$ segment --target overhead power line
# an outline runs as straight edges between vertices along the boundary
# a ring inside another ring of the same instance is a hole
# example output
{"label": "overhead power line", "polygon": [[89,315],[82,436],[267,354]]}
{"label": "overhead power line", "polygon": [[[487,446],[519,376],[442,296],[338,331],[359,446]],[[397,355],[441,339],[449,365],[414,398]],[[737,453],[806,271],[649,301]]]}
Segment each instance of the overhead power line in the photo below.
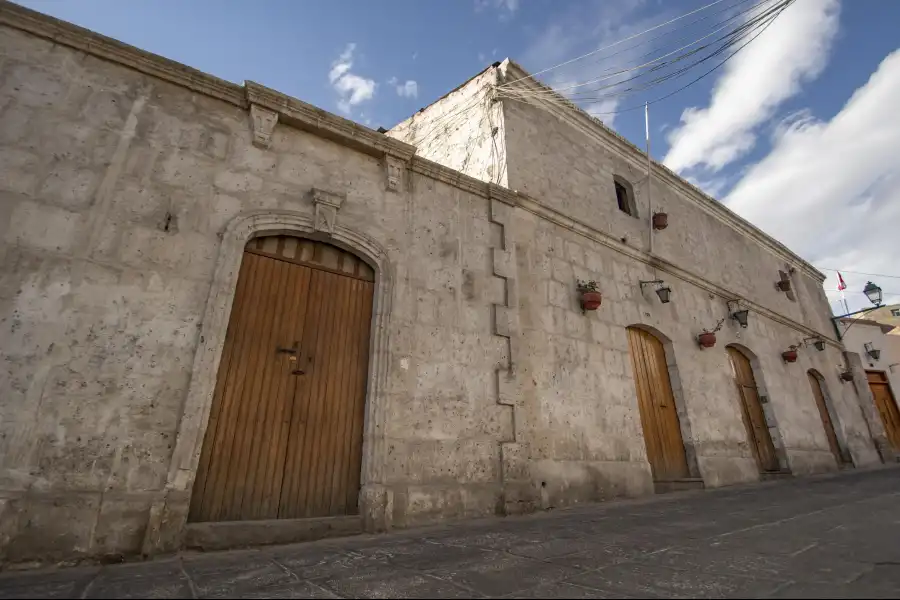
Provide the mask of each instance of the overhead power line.
{"label": "overhead power line", "polygon": [[614,43],[556,65],[507,83],[502,85],[506,86],[510,85],[522,80],[534,78],[542,74],[569,64],[598,53],[661,28],[709,8],[719,4],[725,0],[715,0],[715,1],[689,12],[674,18],[668,21],[627,37]]}
{"label": "overhead power line", "polygon": [[[712,42],[676,56],[657,65],[647,68],[645,72],[633,76],[601,87],[571,95],[570,101],[595,101],[627,95],[647,90],[669,80],[679,78],[695,67],[716,57],[736,46],[739,46],[718,64],[687,84],[670,93],[655,99],[646,104],[652,104],[670,97],[698,82],[719,68],[756,38],[787,8],[796,0],[778,0],[772,5],[773,0],[761,0],[749,10],[754,10],[767,4],[763,11]],[[713,48],[709,53],[679,69],[662,75],[642,84],[588,97],[584,95],[617,87],[676,64],[701,53],[708,48]],[[558,103],[564,102],[556,90],[529,90],[518,87],[514,89],[500,88],[501,96],[526,100],[533,97],[542,97],[547,101]],[[589,112],[594,115],[616,114],[644,108],[644,103],[615,111],[601,112]]]}
{"label": "overhead power line", "polygon": [[836,269],[816,266],[817,269],[821,270],[855,274],[876,277],[900,279],[900,275],[893,275],[859,272],[846,269]]}

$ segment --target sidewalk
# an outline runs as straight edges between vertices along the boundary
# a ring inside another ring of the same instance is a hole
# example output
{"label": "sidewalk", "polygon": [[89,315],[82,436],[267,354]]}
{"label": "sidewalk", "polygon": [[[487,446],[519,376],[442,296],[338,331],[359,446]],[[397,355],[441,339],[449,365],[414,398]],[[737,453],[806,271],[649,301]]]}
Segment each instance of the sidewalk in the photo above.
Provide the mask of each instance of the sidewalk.
{"label": "sidewalk", "polygon": [[0,575],[0,598],[156,598],[517,597],[525,598],[666,597],[900,597],[900,468],[885,469],[680,495],[675,494],[578,508],[518,518],[491,519],[380,536],[364,536],[299,545],[211,554],[188,554],[163,560],[112,566],[7,573]]}

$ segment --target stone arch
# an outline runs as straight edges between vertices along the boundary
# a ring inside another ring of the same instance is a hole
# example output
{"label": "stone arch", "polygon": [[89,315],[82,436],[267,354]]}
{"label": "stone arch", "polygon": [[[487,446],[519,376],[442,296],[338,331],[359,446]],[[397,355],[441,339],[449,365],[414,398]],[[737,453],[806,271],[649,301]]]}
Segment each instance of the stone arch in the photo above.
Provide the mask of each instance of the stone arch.
{"label": "stone arch", "polygon": [[823,376],[818,370],[812,368],[807,371],[808,375],[816,379],[821,390],[828,413],[836,436],[842,461],[846,463],[852,464],[853,460],[846,441],[846,436],[844,431],[835,406],[833,398]]}
{"label": "stone arch", "polygon": [[[785,447],[772,404],[761,363],[757,355],[746,346],[738,343],[730,343],[725,348],[733,348],[749,360],[768,429],[774,446],[780,469],[786,472],[790,470]],[[734,378],[733,365],[729,358],[728,363]],[[735,398],[735,402],[741,402],[741,398]]]}
{"label": "stone arch", "polygon": [[382,472],[384,444],[377,432],[381,429],[386,400],[388,325],[390,319],[393,276],[386,250],[376,241],[368,236],[336,224],[332,235],[318,231],[311,216],[291,210],[261,210],[242,213],[230,222],[223,233],[218,259],[203,318],[199,341],[192,367],[191,381],[178,426],[164,496],[152,504],[142,552],[149,554],[174,551],[181,546],[193,482],[197,469],[211,406],[219,364],[224,344],[244,248],[253,238],[274,235],[289,235],[326,242],[349,251],[369,264],[375,270],[375,289],[371,328],[361,474],[360,513],[368,530],[389,527],[390,516],[387,512]]}
{"label": "stone arch", "polygon": [[692,433],[691,420],[688,412],[680,373],[675,353],[674,345],[672,339],[655,327],[641,323],[634,323],[625,328],[644,330],[662,343],[665,354],[670,383],[675,403],[676,410],[690,476],[699,479],[703,477],[699,468],[695,439]]}

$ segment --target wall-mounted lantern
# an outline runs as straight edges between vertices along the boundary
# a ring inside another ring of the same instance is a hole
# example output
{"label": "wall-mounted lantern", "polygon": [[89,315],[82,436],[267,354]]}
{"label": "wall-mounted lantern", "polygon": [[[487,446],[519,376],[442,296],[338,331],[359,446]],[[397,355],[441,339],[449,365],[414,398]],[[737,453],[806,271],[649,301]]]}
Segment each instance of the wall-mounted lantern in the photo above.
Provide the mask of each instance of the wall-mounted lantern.
{"label": "wall-mounted lantern", "polygon": [[805,346],[810,344],[808,343],[812,343],[816,350],[820,351],[824,351],[826,344],[824,339],[820,337],[810,337],[803,340]]}
{"label": "wall-mounted lantern", "polygon": [[871,359],[875,361],[879,360],[880,356],[880,349],[876,349],[871,342],[868,342],[863,345],[866,353]]}
{"label": "wall-mounted lantern", "polygon": [[602,303],[602,294],[598,291],[596,282],[592,280],[590,281],[584,281],[576,280],[576,286],[581,296],[581,304],[583,313],[587,311],[593,311],[600,307]]}
{"label": "wall-mounted lantern", "polygon": [[864,293],[872,304],[876,306],[880,306],[882,301],[883,296],[882,289],[877,285],[869,281],[866,285],[863,290]]}
{"label": "wall-mounted lantern", "polygon": [[742,328],[748,328],[748,321],[749,309],[742,307],[739,300],[728,300],[727,303],[729,313],[732,319],[736,320]]}
{"label": "wall-mounted lantern", "polygon": [[653,214],[652,221],[653,228],[657,230],[663,230],[667,228],[668,224],[668,217],[667,213],[663,212],[658,212]]}
{"label": "wall-mounted lantern", "polygon": [[663,304],[670,302],[671,288],[665,285],[663,280],[657,279],[658,280],[641,281],[639,282],[643,294],[643,289],[645,285],[656,285],[656,293]]}
{"label": "wall-mounted lantern", "polygon": [[721,329],[721,328],[725,320],[724,318],[719,320],[714,328],[710,330],[704,329],[697,337],[697,341],[701,348],[710,348],[715,346],[716,342],[716,332]]}
{"label": "wall-mounted lantern", "polygon": [[798,357],[798,353],[797,351],[799,347],[798,345],[790,345],[787,351],[782,352],[782,357],[785,363],[793,363],[797,361]]}

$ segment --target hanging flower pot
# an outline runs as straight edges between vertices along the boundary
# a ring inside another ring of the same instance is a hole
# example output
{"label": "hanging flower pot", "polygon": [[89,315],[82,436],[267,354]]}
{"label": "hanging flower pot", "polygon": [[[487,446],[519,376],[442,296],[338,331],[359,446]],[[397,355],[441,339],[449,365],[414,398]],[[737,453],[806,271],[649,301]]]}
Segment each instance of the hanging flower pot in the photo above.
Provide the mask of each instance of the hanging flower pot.
{"label": "hanging flower pot", "polygon": [[798,355],[797,351],[794,349],[790,349],[783,352],[782,355],[783,360],[787,363],[793,363],[797,361]]}
{"label": "hanging flower pot", "polygon": [[842,381],[849,382],[853,381],[854,377],[853,372],[851,371],[840,372],[840,377]]}
{"label": "hanging flower pot", "polygon": [[781,280],[776,283],[777,289],[783,292],[787,292],[791,290],[791,280]]}
{"label": "hanging flower pot", "polygon": [[602,294],[597,290],[598,284],[594,281],[576,281],[577,288],[581,295],[581,304],[583,311],[593,311],[600,307],[602,302]]}
{"label": "hanging flower pot", "polygon": [[586,291],[582,292],[581,303],[583,310],[595,310],[601,306],[602,300],[602,293],[595,291]]}
{"label": "hanging flower pot", "polygon": [[697,339],[699,344],[702,348],[710,348],[715,346],[716,342],[716,334],[713,332],[704,332],[699,334]]}
{"label": "hanging flower pot", "polygon": [[653,228],[657,230],[663,230],[667,228],[668,224],[668,214],[664,212],[654,213],[652,220]]}

